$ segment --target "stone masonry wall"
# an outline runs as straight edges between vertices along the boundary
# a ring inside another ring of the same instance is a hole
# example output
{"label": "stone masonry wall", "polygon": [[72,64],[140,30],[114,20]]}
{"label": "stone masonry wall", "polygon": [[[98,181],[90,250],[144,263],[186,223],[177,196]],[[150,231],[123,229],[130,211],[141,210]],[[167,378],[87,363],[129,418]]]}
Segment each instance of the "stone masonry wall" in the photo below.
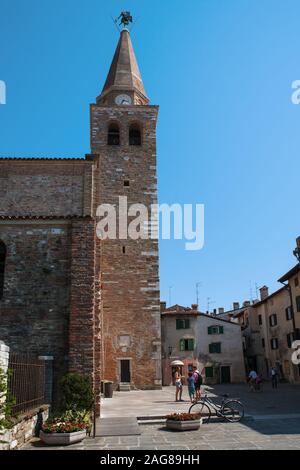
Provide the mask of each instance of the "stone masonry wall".
{"label": "stone masonry wall", "polygon": [[[0,225],[0,239],[6,244],[7,252],[5,268],[4,294],[0,302],[0,337],[10,347],[12,352],[24,354],[28,353],[38,356],[54,356],[53,368],[55,384],[66,371],[68,366],[67,358],[68,350],[68,324],[70,293],[70,251],[71,247],[70,234],[70,223],[66,221],[40,222],[36,221],[32,222],[2,221]],[[57,397],[57,387],[54,387],[54,401]]]}
{"label": "stone masonry wall", "polygon": [[0,159],[0,216],[6,215],[11,216],[42,216],[91,215],[91,179],[93,163],[83,160],[36,160]]}
{"label": "stone masonry wall", "polygon": [[[120,371],[121,359],[130,360],[131,386],[139,388],[159,388],[161,384],[160,304],[158,262],[158,240],[117,240],[104,240],[101,247],[101,275],[103,320],[102,345],[103,371],[102,378],[113,380],[116,386],[121,380]],[[115,204],[118,208],[119,196],[128,196],[128,205],[134,203],[142,203],[149,207],[157,202],[156,155],[156,132],[157,106],[143,106],[119,107],[91,106],[91,145],[93,154],[99,154],[99,190],[97,202]],[[112,121],[120,123],[120,146],[107,146],[107,127]],[[142,146],[130,146],[128,140],[129,127],[132,122],[139,123],[142,129]],[[129,186],[124,187],[124,180],[129,180]]]}

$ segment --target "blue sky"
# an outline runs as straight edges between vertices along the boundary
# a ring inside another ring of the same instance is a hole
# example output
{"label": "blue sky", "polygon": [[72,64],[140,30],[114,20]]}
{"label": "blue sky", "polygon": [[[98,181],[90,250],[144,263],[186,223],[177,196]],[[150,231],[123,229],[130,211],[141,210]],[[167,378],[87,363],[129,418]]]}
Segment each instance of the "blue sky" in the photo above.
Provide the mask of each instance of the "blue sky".
{"label": "blue sky", "polygon": [[211,300],[211,308],[224,307],[229,308],[232,302],[250,299],[250,281],[255,296],[255,282],[259,287],[266,283],[273,291],[277,286],[276,279],[296,263],[292,253],[296,236],[300,235],[299,205],[300,145],[300,107],[291,103],[291,82],[300,78],[299,35],[300,2],[295,0],[232,0],[147,1],[55,0],[0,0],[0,78],[7,84],[7,104],[0,107],[0,156],[81,156],[89,152],[89,103],[94,102],[102,87],[118,40],[118,34],[110,17],[116,17],[122,9],[130,10],[137,20],[132,32],[132,38],[145,86],[153,104],[160,104],[158,134],[159,202],[205,203],[205,248],[198,252],[185,251],[183,241],[161,241],[161,297],[169,301],[169,286],[173,286],[171,301],[188,305],[196,301],[196,282],[201,282],[199,293],[201,308],[206,310],[208,296]]}

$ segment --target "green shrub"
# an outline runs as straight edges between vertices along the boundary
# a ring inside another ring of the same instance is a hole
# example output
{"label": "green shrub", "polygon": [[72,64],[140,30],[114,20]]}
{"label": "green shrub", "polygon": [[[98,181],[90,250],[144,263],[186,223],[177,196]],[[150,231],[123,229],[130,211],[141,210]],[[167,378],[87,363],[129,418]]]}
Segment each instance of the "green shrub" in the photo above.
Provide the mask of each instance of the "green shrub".
{"label": "green shrub", "polygon": [[61,386],[63,402],[63,409],[66,410],[78,411],[83,410],[91,410],[94,402],[93,392],[89,377],[76,373],[68,373],[62,378],[61,382]]}

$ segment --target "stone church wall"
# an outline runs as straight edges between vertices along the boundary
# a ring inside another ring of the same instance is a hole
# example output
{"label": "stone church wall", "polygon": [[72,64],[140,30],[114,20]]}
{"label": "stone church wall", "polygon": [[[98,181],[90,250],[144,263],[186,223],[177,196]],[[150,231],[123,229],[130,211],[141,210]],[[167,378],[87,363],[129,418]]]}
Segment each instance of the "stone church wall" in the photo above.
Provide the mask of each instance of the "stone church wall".
{"label": "stone church wall", "polygon": [[[70,296],[70,228],[67,222],[59,222],[45,223],[34,221],[22,222],[0,221],[0,238],[6,245],[7,252],[5,270],[4,294],[0,302],[0,337],[10,348],[11,352],[26,353],[43,356],[48,355],[54,356],[54,383],[67,370],[68,338],[68,323]],[[54,388],[54,400],[56,390]]]}
{"label": "stone church wall", "polygon": [[2,159],[0,163],[0,215],[19,216],[42,216],[91,215],[91,183],[92,163],[85,160],[40,160],[34,160]]}

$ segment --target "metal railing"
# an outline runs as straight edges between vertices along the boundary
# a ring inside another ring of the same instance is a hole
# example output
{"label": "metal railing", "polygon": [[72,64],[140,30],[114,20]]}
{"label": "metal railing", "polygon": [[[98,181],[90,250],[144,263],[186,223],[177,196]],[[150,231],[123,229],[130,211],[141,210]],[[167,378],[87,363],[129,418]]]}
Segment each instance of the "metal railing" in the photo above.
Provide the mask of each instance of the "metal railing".
{"label": "metal railing", "polygon": [[15,403],[12,409],[12,415],[19,414],[35,408],[44,403],[45,383],[45,362],[37,358],[27,355],[12,353],[11,352],[9,360],[9,370],[8,387],[11,394],[15,398]]}

